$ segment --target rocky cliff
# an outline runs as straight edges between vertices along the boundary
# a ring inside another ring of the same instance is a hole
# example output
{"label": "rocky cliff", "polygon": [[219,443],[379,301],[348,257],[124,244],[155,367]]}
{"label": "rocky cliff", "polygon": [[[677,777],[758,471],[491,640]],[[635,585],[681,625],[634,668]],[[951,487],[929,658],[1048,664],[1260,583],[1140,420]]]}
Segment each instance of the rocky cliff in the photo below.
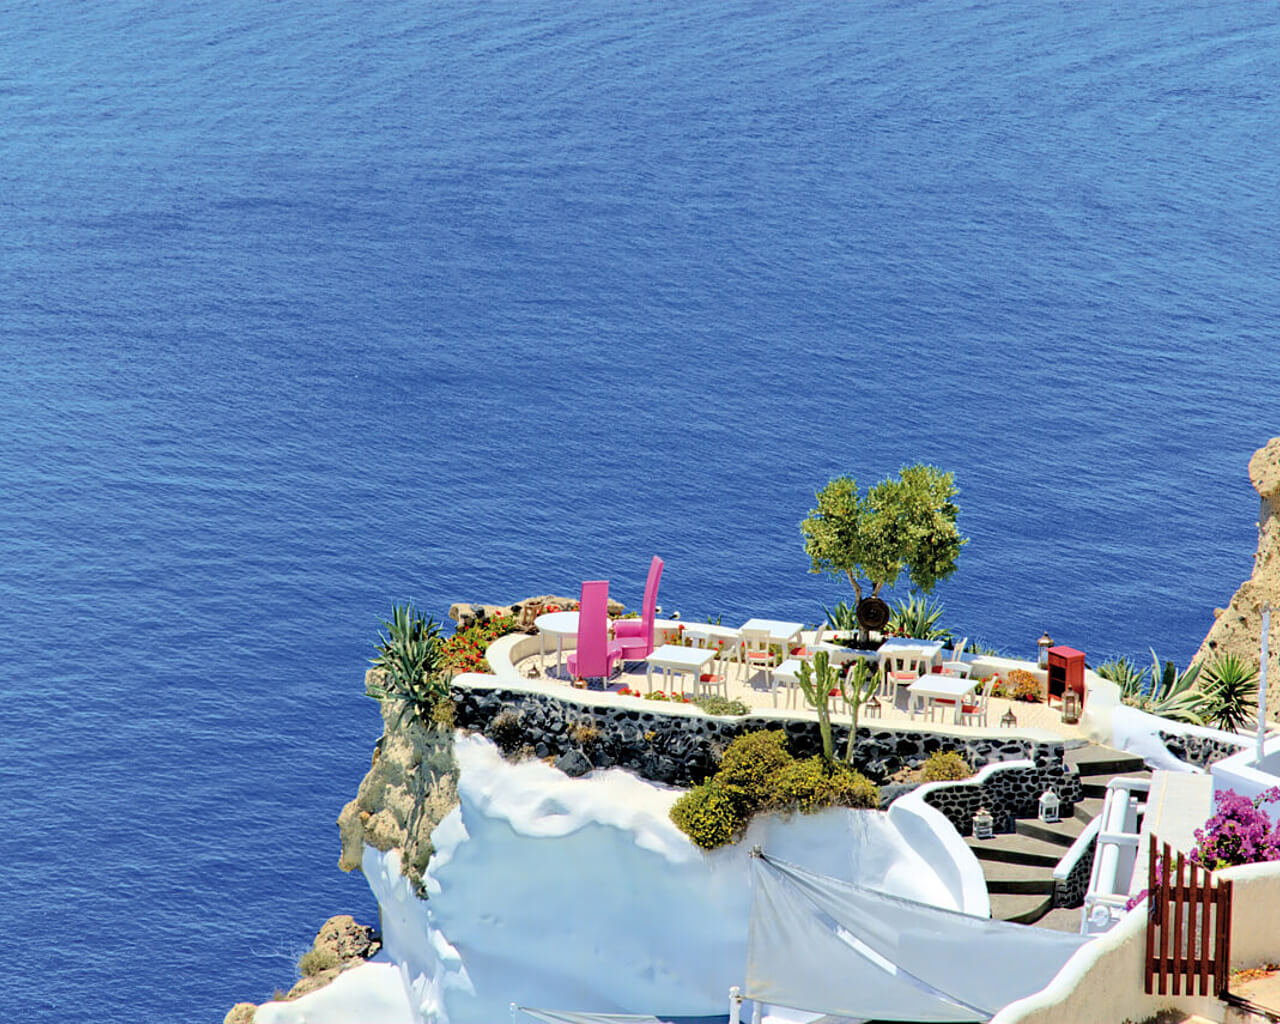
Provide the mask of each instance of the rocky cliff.
{"label": "rocky cliff", "polygon": [[[338,866],[347,872],[361,867],[365,843],[382,852],[398,848],[404,872],[421,893],[423,872],[432,854],[431,831],[457,804],[457,767],[453,752],[453,705],[447,700],[441,701],[431,721],[423,722],[404,702],[387,700],[381,703],[385,731],[375,746],[371,768],[360,785],[356,798],[346,805],[338,818],[342,849]],[[381,673],[380,669],[370,669],[369,674]]]}
{"label": "rocky cliff", "polygon": [[1268,706],[1280,709],[1280,663],[1277,659],[1280,646],[1280,437],[1276,437],[1254,453],[1248,467],[1250,480],[1261,501],[1258,525],[1258,543],[1251,577],[1242,583],[1225,609],[1215,609],[1216,620],[1197,653],[1195,660],[1208,662],[1217,654],[1232,653],[1256,666],[1259,661],[1261,630],[1261,608],[1269,602],[1273,610],[1268,673]]}

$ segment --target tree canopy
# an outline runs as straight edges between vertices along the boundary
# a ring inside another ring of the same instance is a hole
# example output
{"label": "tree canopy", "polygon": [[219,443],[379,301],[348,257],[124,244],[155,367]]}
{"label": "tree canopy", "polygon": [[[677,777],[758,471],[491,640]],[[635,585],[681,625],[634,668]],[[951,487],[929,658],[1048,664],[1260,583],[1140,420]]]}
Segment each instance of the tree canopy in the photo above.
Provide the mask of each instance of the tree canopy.
{"label": "tree canopy", "polygon": [[847,577],[861,601],[865,579],[871,587],[871,596],[877,596],[884,586],[893,586],[905,570],[915,589],[928,593],[942,580],[954,573],[959,550],[969,540],[961,536],[956,525],[958,508],[952,500],[958,493],[952,474],[922,463],[902,468],[898,476],[886,478],[861,494],[854,478],[845,475],[832,479],[815,495],[817,503],[800,525],[812,571]]}

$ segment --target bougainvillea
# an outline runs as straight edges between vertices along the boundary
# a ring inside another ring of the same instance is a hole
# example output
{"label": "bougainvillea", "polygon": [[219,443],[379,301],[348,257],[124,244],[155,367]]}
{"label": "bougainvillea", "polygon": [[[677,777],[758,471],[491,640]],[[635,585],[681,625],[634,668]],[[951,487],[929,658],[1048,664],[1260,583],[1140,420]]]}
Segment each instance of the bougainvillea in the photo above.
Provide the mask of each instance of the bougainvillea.
{"label": "bougainvillea", "polygon": [[1231,790],[1215,793],[1216,812],[1201,829],[1194,830],[1198,846],[1191,854],[1191,860],[1211,870],[1235,865],[1280,860],[1280,833],[1261,806],[1280,799],[1280,787],[1271,787],[1252,800]]}

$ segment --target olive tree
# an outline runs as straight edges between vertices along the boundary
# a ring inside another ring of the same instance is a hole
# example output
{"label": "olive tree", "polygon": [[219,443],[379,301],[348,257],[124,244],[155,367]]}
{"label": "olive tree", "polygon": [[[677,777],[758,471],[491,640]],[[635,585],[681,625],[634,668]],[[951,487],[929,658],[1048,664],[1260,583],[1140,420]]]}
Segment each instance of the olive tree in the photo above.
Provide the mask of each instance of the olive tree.
{"label": "olive tree", "polygon": [[892,587],[905,571],[913,588],[927,593],[954,572],[960,548],[968,542],[959,532],[955,522],[959,511],[952,499],[958,494],[953,475],[923,463],[904,467],[898,476],[886,478],[861,494],[854,478],[844,475],[832,479],[816,495],[816,506],[800,524],[812,571],[847,577],[859,601],[864,597],[864,584],[871,589],[867,596],[877,596],[886,585]]}

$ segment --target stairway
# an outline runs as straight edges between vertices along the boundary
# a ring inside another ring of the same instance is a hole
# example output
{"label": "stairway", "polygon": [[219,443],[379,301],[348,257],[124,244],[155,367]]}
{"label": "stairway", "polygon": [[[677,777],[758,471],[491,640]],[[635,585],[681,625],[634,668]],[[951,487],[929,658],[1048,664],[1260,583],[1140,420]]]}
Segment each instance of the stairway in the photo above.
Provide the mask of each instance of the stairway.
{"label": "stairway", "polygon": [[1034,819],[1017,819],[1014,833],[1000,834],[986,841],[969,836],[966,840],[982,866],[987,882],[992,918],[1073,932],[1079,930],[1080,912],[1078,908],[1053,908],[1054,868],[1087,825],[1103,808],[1107,782],[1118,776],[1150,777],[1142,758],[1093,744],[1067,751],[1065,761],[1077,768],[1084,788],[1084,799],[1076,804],[1072,815],[1055,824],[1046,824]]}

